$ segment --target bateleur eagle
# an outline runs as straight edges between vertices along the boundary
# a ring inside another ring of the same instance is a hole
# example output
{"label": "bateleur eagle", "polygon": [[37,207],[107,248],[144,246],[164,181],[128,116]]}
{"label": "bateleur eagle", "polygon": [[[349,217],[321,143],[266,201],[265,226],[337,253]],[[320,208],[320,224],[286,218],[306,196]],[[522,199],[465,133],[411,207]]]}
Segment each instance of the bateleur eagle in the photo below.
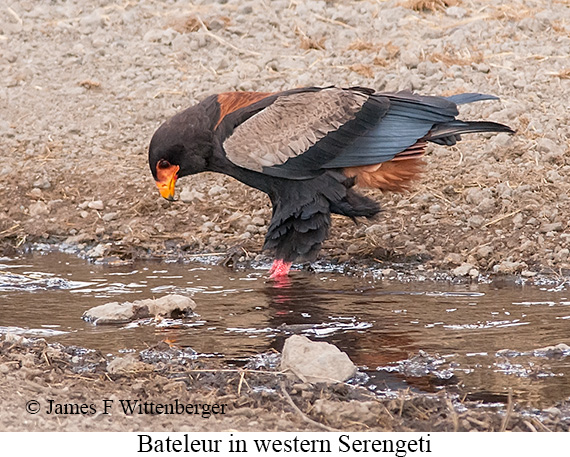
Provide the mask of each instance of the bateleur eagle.
{"label": "bateleur eagle", "polygon": [[457,105],[484,100],[497,100],[493,95],[468,93],[444,97],[416,95],[410,92],[384,93],[365,88],[308,87],[276,93],[230,92],[210,96],[198,104],[177,114],[160,126],[151,139],[149,151],[149,165],[161,195],[173,201],[176,180],[181,177],[207,171],[223,173],[268,194],[273,206],[273,213],[265,239],[264,248],[273,252],[276,259],[270,272],[272,277],[286,275],[293,260],[313,260],[329,232],[331,212],[350,217],[372,217],[380,211],[379,203],[358,193],[354,187],[376,188],[386,191],[400,191],[406,189],[421,170],[422,160],[428,142],[453,146],[462,134],[480,132],[514,132],[508,126],[494,122],[457,120]]}

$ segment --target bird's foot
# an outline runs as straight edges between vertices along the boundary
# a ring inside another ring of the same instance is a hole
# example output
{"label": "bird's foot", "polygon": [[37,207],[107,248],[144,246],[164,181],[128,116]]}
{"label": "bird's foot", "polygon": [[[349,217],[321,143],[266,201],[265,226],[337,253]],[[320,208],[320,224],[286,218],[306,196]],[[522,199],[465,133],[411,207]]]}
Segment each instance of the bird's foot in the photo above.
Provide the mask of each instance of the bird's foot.
{"label": "bird's foot", "polygon": [[292,262],[286,262],[281,259],[276,259],[273,263],[269,271],[270,279],[277,279],[282,278],[287,276],[291,268]]}

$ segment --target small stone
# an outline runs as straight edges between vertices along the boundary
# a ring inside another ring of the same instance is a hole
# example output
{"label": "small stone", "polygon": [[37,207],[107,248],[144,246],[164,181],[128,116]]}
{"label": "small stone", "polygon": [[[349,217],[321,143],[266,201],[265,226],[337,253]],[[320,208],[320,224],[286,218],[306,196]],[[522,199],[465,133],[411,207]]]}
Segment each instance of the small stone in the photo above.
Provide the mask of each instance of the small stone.
{"label": "small stone", "polygon": [[565,225],[560,222],[556,222],[552,223],[546,223],[541,225],[539,229],[539,232],[543,233],[564,231],[564,226]]}
{"label": "small stone", "polygon": [[524,218],[522,214],[520,213],[519,213],[513,217],[512,221],[515,228],[519,228],[523,226],[523,220]]}
{"label": "small stone", "polygon": [[477,209],[483,213],[485,213],[494,212],[496,207],[496,203],[494,198],[488,198],[486,197],[478,204]]}
{"label": "small stone", "polygon": [[542,412],[549,414],[550,416],[557,417],[562,415],[560,414],[562,414],[560,409],[554,406],[542,410],[544,411]]}
{"label": "small stone", "polygon": [[181,201],[188,203],[192,202],[196,200],[203,201],[205,200],[205,194],[202,193],[194,189],[192,189],[185,187],[181,192],[179,196]]}
{"label": "small stone", "polygon": [[469,226],[473,228],[478,228],[485,224],[485,218],[479,215],[475,215],[470,217],[467,222]]}
{"label": "small stone", "polygon": [[459,19],[463,18],[467,13],[467,10],[461,7],[455,6],[450,6],[445,10],[445,14],[448,16],[453,17]]}
{"label": "small stone", "polygon": [[493,267],[493,271],[496,273],[509,274],[513,274],[521,271],[527,267],[526,263],[520,262],[514,262],[506,260],[498,264]]}
{"label": "small stone", "polygon": [[103,257],[109,248],[108,244],[100,243],[86,253],[86,256],[90,258],[96,258]]}
{"label": "small stone", "polygon": [[489,73],[491,68],[488,64],[484,63],[477,63],[472,66],[478,71],[484,73]]}
{"label": "small stone", "polygon": [[554,152],[562,150],[562,146],[557,144],[553,140],[546,138],[540,138],[538,139],[537,140],[537,149],[539,152],[548,153]]}
{"label": "small stone", "polygon": [[412,51],[404,51],[401,55],[400,59],[404,65],[409,68],[415,68],[419,65],[420,61],[418,54]]}
{"label": "small stone", "polygon": [[110,212],[103,215],[102,218],[103,221],[108,222],[113,220],[117,218],[118,214],[119,213],[114,212]]}
{"label": "small stone", "polygon": [[238,238],[242,240],[246,240],[251,238],[252,237],[252,233],[247,231],[243,233],[238,237]]}
{"label": "small stone", "polygon": [[30,192],[30,196],[33,198],[37,199],[41,198],[42,194],[42,190],[38,188],[33,188]]}
{"label": "small stone", "polygon": [[92,201],[88,203],[88,208],[96,210],[102,210],[104,209],[104,205],[102,201],[100,200],[95,200],[97,201]]}
{"label": "small stone", "polygon": [[483,246],[479,247],[475,253],[476,257],[480,259],[485,259],[489,257],[494,253],[495,249],[488,245],[487,246]]}
{"label": "small stone", "polygon": [[208,194],[210,196],[215,196],[226,192],[226,189],[222,186],[216,185],[214,185],[209,189]]}
{"label": "small stone", "polygon": [[40,216],[46,215],[49,214],[49,209],[47,205],[42,201],[38,201],[31,204],[30,205],[28,210],[31,217]]}
{"label": "small stone", "polygon": [[429,212],[433,214],[437,214],[441,212],[442,208],[441,205],[437,204],[432,204],[428,209]]}
{"label": "small stone", "polygon": [[347,254],[355,254],[359,252],[361,248],[361,245],[358,243],[353,243],[348,246],[346,250]]}
{"label": "small stone", "polygon": [[452,270],[452,275],[461,277],[469,275],[471,271],[475,267],[471,264],[467,263],[464,263]]}
{"label": "small stone", "polygon": [[314,342],[304,336],[294,335],[286,339],[282,354],[280,370],[288,370],[292,372],[304,382],[343,382],[355,375],[357,369],[347,355],[335,346],[326,342]]}
{"label": "small stone", "polygon": [[150,364],[145,363],[140,360],[137,355],[132,354],[128,354],[124,357],[117,357],[107,364],[107,370],[110,374],[119,375],[134,374],[144,372],[149,372],[154,370],[154,367]]}
{"label": "small stone", "polygon": [[262,218],[258,216],[254,216],[252,220],[252,224],[259,226],[264,226],[265,224],[265,220]]}
{"label": "small stone", "polygon": [[547,172],[546,176],[546,180],[551,183],[558,183],[563,179],[559,173],[555,170],[551,170]]}
{"label": "small stone", "polygon": [[238,13],[243,14],[251,14],[253,11],[253,9],[251,5],[244,5],[238,9]]}
{"label": "small stone", "polygon": [[90,214],[86,211],[82,211],[79,213],[81,218],[87,218],[89,215]]}
{"label": "small stone", "polygon": [[385,225],[380,224],[373,224],[365,229],[365,234],[369,236],[381,236],[386,233],[387,230]]}
{"label": "small stone", "polygon": [[460,254],[454,253],[450,253],[445,257],[445,261],[446,263],[458,265],[462,263],[462,257]]}
{"label": "small stone", "polygon": [[44,189],[48,189],[51,187],[51,183],[48,178],[45,175],[38,178],[33,182],[32,186],[35,188]]}
{"label": "small stone", "polygon": [[519,89],[523,89],[527,86],[527,82],[526,81],[524,78],[521,78],[517,79],[512,83],[515,88]]}
{"label": "small stone", "polygon": [[480,272],[479,271],[477,268],[472,268],[468,273],[471,278],[475,278],[479,277]]}
{"label": "small stone", "polygon": [[467,202],[475,205],[479,205],[484,199],[488,198],[492,198],[492,193],[490,189],[484,188],[479,188],[475,187],[473,188],[469,188],[465,193],[465,198]]}
{"label": "small stone", "polygon": [[570,256],[570,250],[567,248],[561,248],[556,255],[559,261],[567,261]]}
{"label": "small stone", "polygon": [[92,13],[84,16],[79,20],[79,25],[81,29],[81,32],[86,34],[91,32],[105,25],[105,18],[98,10],[94,10]]}

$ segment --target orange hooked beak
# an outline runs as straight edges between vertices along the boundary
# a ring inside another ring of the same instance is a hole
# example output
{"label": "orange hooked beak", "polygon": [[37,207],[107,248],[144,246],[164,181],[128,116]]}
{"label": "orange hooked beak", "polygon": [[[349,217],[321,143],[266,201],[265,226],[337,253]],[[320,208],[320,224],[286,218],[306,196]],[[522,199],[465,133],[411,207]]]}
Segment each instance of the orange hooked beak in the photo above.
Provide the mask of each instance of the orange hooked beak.
{"label": "orange hooked beak", "polygon": [[176,165],[171,165],[167,168],[157,168],[157,177],[156,184],[162,197],[170,201],[174,201],[175,189],[175,184],[178,177],[178,172],[180,167]]}

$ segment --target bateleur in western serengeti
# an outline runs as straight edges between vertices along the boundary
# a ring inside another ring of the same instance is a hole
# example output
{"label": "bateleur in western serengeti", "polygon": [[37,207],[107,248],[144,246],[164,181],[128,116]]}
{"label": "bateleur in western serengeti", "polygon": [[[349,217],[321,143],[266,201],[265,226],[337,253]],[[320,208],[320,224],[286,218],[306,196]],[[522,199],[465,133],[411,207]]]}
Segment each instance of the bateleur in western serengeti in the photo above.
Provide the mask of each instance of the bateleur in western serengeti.
{"label": "bateleur in western serengeti", "polygon": [[176,180],[181,177],[207,171],[223,173],[266,193],[273,204],[273,214],[265,239],[264,248],[273,252],[276,258],[270,271],[272,277],[286,275],[293,261],[314,259],[329,231],[332,212],[352,218],[363,216],[369,218],[381,211],[378,203],[358,193],[354,187],[376,188],[386,191],[400,191],[406,189],[421,170],[422,160],[428,142],[453,146],[462,134],[478,132],[515,132],[508,126],[492,122],[464,122],[455,118],[458,113],[457,105],[484,100],[497,100],[494,96],[472,93],[443,97],[417,95],[409,92],[379,93],[367,88],[308,87],[276,93],[230,92],[210,96],[200,103],[177,114],[160,126],[150,142],[149,155],[150,169],[162,196],[173,201]]}

